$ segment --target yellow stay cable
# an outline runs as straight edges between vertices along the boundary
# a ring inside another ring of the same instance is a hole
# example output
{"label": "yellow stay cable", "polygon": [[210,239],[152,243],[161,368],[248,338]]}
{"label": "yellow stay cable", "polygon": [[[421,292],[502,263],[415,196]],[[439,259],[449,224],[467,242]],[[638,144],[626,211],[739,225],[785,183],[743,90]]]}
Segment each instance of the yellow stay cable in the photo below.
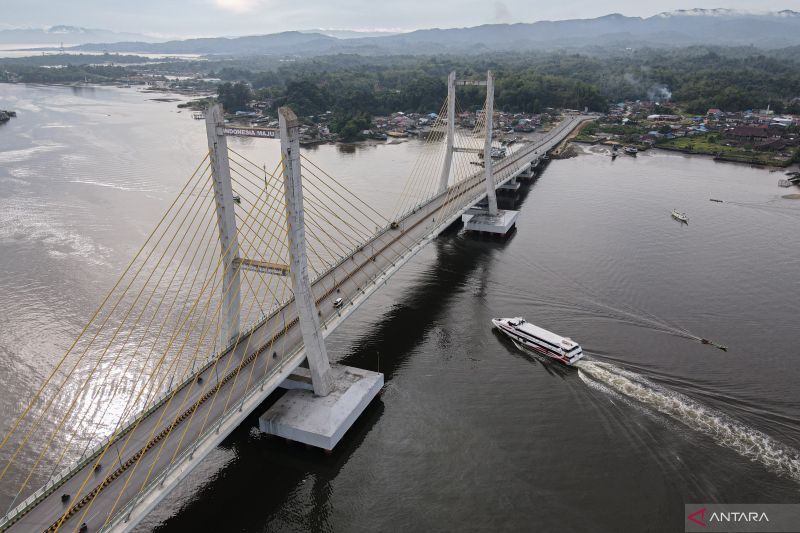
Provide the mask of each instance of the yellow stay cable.
{"label": "yellow stay cable", "polygon": [[[349,248],[345,247],[342,247],[343,253],[339,256],[345,256],[349,254]],[[317,221],[315,219],[311,218],[309,220],[310,224],[316,225],[319,226]],[[243,187],[249,191],[249,189],[246,185],[242,184]],[[338,241],[334,241],[341,247],[342,245]],[[288,245],[286,248],[286,252],[288,253]],[[242,178],[246,179],[248,178],[244,177]]]}
{"label": "yellow stay cable", "polygon": [[[310,159],[305,156],[301,155],[302,160],[309,164],[336,184],[339,188],[344,190],[355,199],[378,216],[385,223],[387,224],[391,221],[358,196],[338,180],[321,168]],[[320,179],[329,188],[344,199],[344,195],[338,192],[338,190]],[[374,219],[365,214],[369,218],[374,222]]]}
{"label": "yellow stay cable", "polygon": [[[364,229],[363,238],[370,238],[376,235],[376,233],[380,231],[381,226],[371,219],[367,217],[367,221],[378,227],[375,228],[370,228],[360,219],[352,214],[351,210],[347,209],[343,211],[348,214],[353,221]],[[326,193],[325,190],[319,187],[315,187],[319,193],[332,203],[340,207],[344,207],[339,202]],[[312,177],[322,183],[322,180],[312,172],[309,171],[303,176],[308,177]],[[358,209],[356,206],[346,200],[343,200],[346,202],[345,207],[349,207]],[[315,184],[314,180],[309,180],[309,190],[311,190],[310,185]],[[366,217],[364,213],[359,210],[358,212]]]}
{"label": "yellow stay cable", "polygon": [[[158,262],[145,281],[142,287],[100,356],[97,360],[84,381],[75,394],[66,411],[50,434],[44,446],[37,457],[19,492],[22,492],[36,470],[42,458],[51,445],[55,437],[71,414],[96,371],[105,357],[128,318],[141,297],[150,281],[175,240],[194,206],[201,197],[197,196],[177,229],[159,258]],[[128,339],[137,326],[139,322],[157,289],[159,285],[155,285],[143,307],[142,312],[129,330]],[[111,363],[112,367],[117,363],[121,349]],[[190,226],[188,226],[183,238],[188,234]],[[197,215],[197,211],[191,221],[193,222]],[[178,253],[176,249],[172,257]]]}
{"label": "yellow stay cable", "polygon": [[447,104],[446,98],[436,120],[432,126],[431,130],[423,146],[422,153],[417,159],[413,167],[410,175],[398,197],[398,202],[395,207],[394,212],[395,214],[394,219],[402,218],[411,208],[410,205],[407,209],[407,200],[406,196],[414,203],[412,192],[415,183],[416,183],[423,168],[429,166],[424,161],[429,147],[438,142],[435,133],[442,123],[441,118],[445,111]]}
{"label": "yellow stay cable", "polygon": [[[176,268],[164,292],[146,327],[140,336],[137,345],[132,354],[129,355],[127,365],[120,375],[127,376],[132,364],[151,328],[166,298],[169,293],[176,278],[179,270]],[[87,409],[79,421],[66,444],[65,444],[53,470],[51,476],[60,465],[65,455],[72,443],[79,430],[83,426],[85,419],[89,412]],[[179,295],[188,276],[189,269],[184,269],[184,274],[169,309],[171,309]],[[98,422],[102,422],[118,393],[118,389],[115,389],[111,398],[106,401],[106,406]],[[98,423],[91,436],[88,438],[84,453],[87,451],[92,442],[96,437],[101,427]],[[122,423],[126,418],[130,399],[134,396],[132,391],[117,423],[118,424]],[[127,343],[135,328],[131,328],[127,338],[122,344],[118,353],[118,357],[122,349]],[[207,216],[208,221],[202,235],[206,234],[209,227],[214,218],[213,216]],[[199,224],[190,240],[194,241],[201,226]],[[188,247],[179,261],[182,264],[185,260],[189,249]],[[192,264],[199,248],[195,248],[195,253],[190,262]],[[161,286],[161,279],[160,278],[155,287]],[[145,369],[149,358],[142,364]],[[138,384],[140,377],[132,383]],[[161,321],[162,329],[165,322]],[[165,269],[162,276],[168,271]],[[213,211],[208,215],[214,215]]]}
{"label": "yellow stay cable", "polygon": [[[166,402],[165,406],[151,433],[149,440],[152,440],[155,431],[161,424],[165,415],[169,410],[172,401],[177,393],[181,389],[176,387]],[[129,433],[129,435],[124,444],[122,452],[118,452],[123,454],[128,444],[135,433],[137,428],[144,418],[138,418],[134,427]],[[191,308],[195,309],[200,301],[200,299],[211,281],[209,278],[204,284],[203,288]],[[109,445],[107,445],[96,461],[95,465],[99,463],[107,452],[109,448],[110,443],[116,440],[113,438],[109,440]],[[215,268],[215,273],[218,271],[223,259],[229,248],[229,246],[220,257]],[[62,517],[56,525],[56,531],[66,518],[71,509],[67,509]],[[91,471],[84,480],[79,489],[78,493],[82,492],[91,475]],[[170,350],[175,337],[173,336],[162,357],[162,360]],[[218,279],[214,284],[210,294],[212,296],[217,285],[221,280],[222,276],[213,276]],[[139,463],[144,454],[141,454],[138,458],[134,467],[134,470],[127,479],[129,481]],[[182,353],[188,339],[188,335],[183,342],[180,350],[176,356],[176,361],[178,356]],[[199,342],[198,349],[207,334],[207,328],[203,333]],[[223,300],[221,296],[216,309],[213,314],[216,315]],[[217,336],[221,325],[222,324],[218,323],[215,337]],[[202,308],[207,309],[210,302],[210,298]],[[248,217],[252,216],[253,209],[252,207],[248,213]],[[199,350],[195,350],[194,360],[196,358]],[[218,357],[214,364],[214,369],[218,362],[219,358]],[[95,500],[93,495],[90,505]],[[183,325],[181,325],[178,331],[182,329]],[[227,287],[223,294],[223,297],[226,291],[227,293]],[[98,491],[95,496],[100,493]],[[84,515],[88,510],[88,508],[84,513]]]}
{"label": "yellow stay cable", "polygon": [[205,162],[209,155],[207,152],[206,155],[171,205],[167,209],[164,214],[139,250],[131,260],[121,276],[115,284],[108,292],[78,336],[53,369],[33,398],[16,420],[9,431],[0,443],[0,450],[3,448],[9,439],[15,432],[21,422],[38,400],[43,391],[58,371],[68,356],[114,292],[146,246],[155,234],[181,196],[181,195]]}
{"label": "yellow stay cable", "polygon": [[[194,409],[187,424],[186,424],[170,461],[171,464],[177,455],[179,449],[192,423],[192,419],[198,410]],[[224,404],[222,412],[226,414],[228,402],[234,390],[241,369],[247,358],[243,357],[239,364],[228,394],[228,399]],[[217,398],[219,390],[211,398],[211,403],[207,409],[206,415],[199,431],[199,434],[203,434],[209,417]],[[164,446],[159,449],[159,453],[153,461],[145,479],[140,487],[139,491],[143,490],[148,480]],[[233,361],[233,357],[229,357],[225,368],[222,373],[227,376],[231,364]],[[252,335],[248,335],[244,350],[244,355],[249,352],[250,343],[252,339]],[[241,341],[241,333],[232,349],[235,350]],[[259,283],[259,289],[263,282],[265,277],[261,276],[261,283]],[[274,259],[274,250],[270,257],[270,261]],[[271,249],[268,243],[267,249]],[[273,293],[271,296],[276,297]],[[255,364],[255,360],[251,363]]]}
{"label": "yellow stay cable", "polygon": [[[145,454],[141,454],[136,460],[131,471],[119,493],[109,514],[109,518],[112,515],[126,489],[128,484],[133,477]],[[167,428],[163,441],[156,456],[151,463],[151,467],[145,477],[145,483],[147,482],[154,466],[172,434],[172,430],[177,426],[171,423]],[[176,388],[150,434],[148,441],[153,439],[156,431],[161,426],[163,418],[176,394],[178,389]],[[239,333],[233,346],[228,352],[227,362],[222,374],[225,375],[234,357],[235,352],[243,333]],[[186,429],[190,426],[199,405],[196,403],[191,409],[191,414]],[[190,396],[186,394],[177,409],[177,412],[181,412]],[[202,397],[210,382],[205,381],[199,395]],[[213,402],[216,398],[216,395],[220,389],[219,388],[213,392],[212,403],[208,408],[209,413],[213,406]],[[87,514],[93,504],[94,497],[87,508],[82,514],[81,519]],[[212,366],[212,370],[215,370],[220,361],[221,357],[217,357]],[[221,324],[218,324],[214,337],[218,336]],[[255,206],[250,209],[248,215],[249,219]],[[236,268],[239,272],[241,268],[241,263]],[[222,298],[218,304],[222,305]],[[261,281],[260,286],[263,282],[263,277]],[[229,308],[226,312],[230,312]]]}
{"label": "yellow stay cable", "polygon": [[[147,256],[142,264],[132,279],[110,311],[103,321],[97,333],[96,332],[89,344],[75,363],[72,368],[67,374],[62,384],[54,394],[48,401],[46,405],[35,422],[29,430],[22,442],[19,445],[8,461],[6,465],[0,474],[0,479],[1,481],[16,458],[19,453],[28,441],[31,436],[38,427],[42,420],[45,414],[53,403],[55,399],[61,391],[69,378],[78,366],[92,344],[99,334],[100,330],[104,327],[110,317],[121,301],[123,296],[131,286],[138,275],[141,271],[144,265],[152,254],[152,250]],[[197,172],[196,170],[192,177],[184,188],[178,198],[170,207],[170,210],[174,206],[177,201],[184,194],[182,194],[186,187],[194,178]],[[58,369],[66,358],[67,354],[66,353],[63,359],[58,363],[57,368]],[[173,219],[167,227],[165,231],[168,231],[175,219],[174,217]],[[165,234],[162,234],[155,246],[157,246]],[[78,338],[68,351],[69,353],[78,341]],[[81,333],[79,337],[82,336],[88,327],[88,324]],[[101,308],[103,307],[108,297],[101,303]],[[30,405],[25,411],[26,414],[30,410]],[[34,397],[37,399],[44,385],[38,394]],[[128,272],[128,268],[122,275],[124,276]],[[140,250],[135,257],[138,257],[142,250]],[[159,226],[166,216],[166,213],[163,219],[159,222]],[[99,311],[99,308],[92,319],[96,316]],[[19,424],[15,423],[13,430]],[[118,282],[115,287],[120,283]],[[186,199],[183,205],[185,205]],[[148,243],[150,238],[148,238]]]}

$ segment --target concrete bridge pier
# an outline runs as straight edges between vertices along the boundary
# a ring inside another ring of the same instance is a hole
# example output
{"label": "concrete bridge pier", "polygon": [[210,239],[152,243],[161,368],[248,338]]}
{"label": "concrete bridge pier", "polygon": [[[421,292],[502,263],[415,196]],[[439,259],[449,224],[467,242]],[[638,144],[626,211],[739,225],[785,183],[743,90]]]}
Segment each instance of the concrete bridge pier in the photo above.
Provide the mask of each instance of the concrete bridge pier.
{"label": "concrete bridge pier", "polygon": [[280,135],[290,252],[290,274],[308,368],[297,368],[281,387],[290,389],[259,418],[259,428],[265,433],[282,437],[331,451],[353,423],[382,388],[384,381],[384,374],[341,365],[330,364],[308,273],[299,136],[299,122],[291,108],[279,108]]}
{"label": "concrete bridge pier", "polygon": [[515,177],[510,180],[504,184],[497,188],[497,194],[509,195],[513,195],[517,194],[522,184],[518,181],[518,177]]}
{"label": "concrete bridge pier", "polygon": [[517,176],[517,180],[529,181],[536,177],[534,169],[538,160],[534,160],[526,169]]}

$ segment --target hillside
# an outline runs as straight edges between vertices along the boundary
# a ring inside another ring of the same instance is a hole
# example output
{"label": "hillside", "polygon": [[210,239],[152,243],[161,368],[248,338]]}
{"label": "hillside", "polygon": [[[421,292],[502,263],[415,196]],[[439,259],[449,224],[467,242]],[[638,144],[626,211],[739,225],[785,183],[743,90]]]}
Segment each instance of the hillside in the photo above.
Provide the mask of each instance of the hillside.
{"label": "hillside", "polygon": [[721,9],[709,10],[696,9],[670,12],[644,18],[612,14],[597,18],[510,24],[494,24],[465,28],[419,30],[401,34],[375,37],[337,38],[317,33],[286,32],[266,35],[226,38],[189,39],[157,43],[136,42],[88,44],[77,48],[83,50],[129,53],[191,53],[209,55],[314,55],[336,53],[386,54],[429,54],[435,52],[466,53],[480,53],[488,51],[512,51],[547,50],[593,46],[638,47],[644,46],[677,47],[697,45],[752,46],[764,48],[782,48],[800,44],[800,13],[792,11],[753,14]]}

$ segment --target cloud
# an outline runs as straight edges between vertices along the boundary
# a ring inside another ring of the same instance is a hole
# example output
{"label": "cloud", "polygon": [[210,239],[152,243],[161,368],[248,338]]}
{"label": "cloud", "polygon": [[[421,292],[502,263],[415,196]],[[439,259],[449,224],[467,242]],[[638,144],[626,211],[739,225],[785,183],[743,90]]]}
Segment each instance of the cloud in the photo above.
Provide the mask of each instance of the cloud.
{"label": "cloud", "polygon": [[237,14],[242,14],[251,12],[262,4],[264,0],[213,0],[213,4],[220,10],[226,11]]}

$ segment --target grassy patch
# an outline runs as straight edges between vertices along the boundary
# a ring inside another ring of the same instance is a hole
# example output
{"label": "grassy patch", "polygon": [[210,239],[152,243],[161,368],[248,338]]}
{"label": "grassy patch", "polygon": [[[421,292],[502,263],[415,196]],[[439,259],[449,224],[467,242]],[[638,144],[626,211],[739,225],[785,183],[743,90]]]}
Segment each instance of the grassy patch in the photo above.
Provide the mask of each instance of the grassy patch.
{"label": "grassy patch", "polygon": [[726,146],[720,143],[715,134],[706,134],[677,138],[658,143],[657,147],[680,150],[691,153],[719,156],[724,159],[742,162],[776,166],[788,166],[789,162],[786,158],[778,157],[775,153],[750,150],[739,147]]}

